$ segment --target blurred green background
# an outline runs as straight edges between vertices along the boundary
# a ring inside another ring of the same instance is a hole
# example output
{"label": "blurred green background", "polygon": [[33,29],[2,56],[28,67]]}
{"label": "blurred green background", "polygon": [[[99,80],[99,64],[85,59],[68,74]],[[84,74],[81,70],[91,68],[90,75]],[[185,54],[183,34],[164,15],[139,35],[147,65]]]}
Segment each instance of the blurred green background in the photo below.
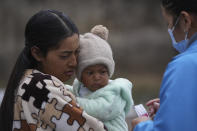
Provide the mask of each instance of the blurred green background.
{"label": "blurred green background", "polygon": [[[18,55],[24,46],[24,28],[29,18],[38,11],[44,9],[54,9],[59,10],[67,14],[75,23],[78,27],[81,33],[88,32],[94,25],[101,24],[105,26],[109,29],[109,42],[114,53],[114,57],[116,64],[115,74],[114,74],[113,78],[121,77],[128,78],[134,84],[133,93],[135,104],[144,103],[151,99],[159,96],[159,89],[163,73],[169,61],[177,53],[172,49],[167,31],[167,27],[161,15],[160,4],[160,0],[85,0],[81,1],[73,0],[0,0],[0,63],[0,87],[5,88],[7,81]],[[68,83],[72,83],[72,79]]]}

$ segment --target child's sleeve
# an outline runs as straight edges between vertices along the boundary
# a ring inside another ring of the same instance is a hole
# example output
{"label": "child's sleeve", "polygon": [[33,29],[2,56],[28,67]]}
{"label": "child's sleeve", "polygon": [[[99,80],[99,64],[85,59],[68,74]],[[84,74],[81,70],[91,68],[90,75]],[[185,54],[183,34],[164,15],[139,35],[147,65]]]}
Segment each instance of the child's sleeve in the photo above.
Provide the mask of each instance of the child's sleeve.
{"label": "child's sleeve", "polygon": [[131,108],[131,105],[133,105],[133,101],[131,93],[132,85],[132,84],[129,80],[121,78],[118,79],[110,81],[108,85],[103,88],[100,89],[93,93],[87,98],[83,98],[77,97],[77,101],[82,108],[89,114],[99,119],[100,120],[111,120],[121,114],[119,113],[125,112],[125,114],[127,114]]}
{"label": "child's sleeve", "polygon": [[97,97],[91,98],[83,98],[77,97],[77,103],[90,115],[99,119],[99,120],[106,121],[114,119],[115,117],[121,113],[124,109],[125,104],[127,104],[123,100],[119,98],[118,94],[112,91],[106,91],[104,94]]}
{"label": "child's sleeve", "polygon": [[124,110],[126,115],[130,110],[132,105],[133,107],[134,103],[132,95],[132,91],[133,85],[128,79],[122,78],[118,78],[114,80],[112,84],[112,85],[116,87],[116,88],[113,89],[118,91],[119,91],[119,92],[121,99],[123,99],[126,103]]}

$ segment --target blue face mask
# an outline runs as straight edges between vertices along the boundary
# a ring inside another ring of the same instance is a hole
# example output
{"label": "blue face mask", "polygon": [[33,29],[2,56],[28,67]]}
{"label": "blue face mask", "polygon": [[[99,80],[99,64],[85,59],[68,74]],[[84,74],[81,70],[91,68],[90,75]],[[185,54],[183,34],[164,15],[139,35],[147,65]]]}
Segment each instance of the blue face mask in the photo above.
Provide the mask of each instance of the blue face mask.
{"label": "blue face mask", "polygon": [[181,17],[178,17],[175,23],[175,24],[172,29],[168,29],[168,32],[171,38],[173,47],[179,52],[181,53],[185,51],[187,48],[189,39],[187,38],[188,34],[188,32],[186,32],[185,37],[185,39],[179,42],[176,41],[174,36],[173,33],[174,30],[180,18]]}

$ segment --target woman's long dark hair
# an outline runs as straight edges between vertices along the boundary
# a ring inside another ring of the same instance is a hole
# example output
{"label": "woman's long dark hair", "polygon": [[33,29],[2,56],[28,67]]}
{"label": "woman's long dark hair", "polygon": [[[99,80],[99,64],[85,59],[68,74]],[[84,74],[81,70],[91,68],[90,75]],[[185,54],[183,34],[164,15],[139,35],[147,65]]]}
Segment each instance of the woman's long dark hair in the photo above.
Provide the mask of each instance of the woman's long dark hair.
{"label": "woman's long dark hair", "polygon": [[79,34],[78,30],[74,23],[72,22],[70,18],[61,12],[53,10],[43,10],[31,17],[26,26],[25,33],[25,46],[23,50],[20,54],[13,69],[7,85],[7,86],[2,103],[0,109],[0,129],[4,131],[11,131],[12,129],[13,122],[14,108],[15,97],[19,83],[26,69],[36,68],[37,64],[37,62],[32,56],[30,51],[31,47],[35,46],[39,48],[44,55],[46,55],[48,50],[52,48],[58,47],[59,42],[63,39],[71,36],[76,33],[77,34]]}

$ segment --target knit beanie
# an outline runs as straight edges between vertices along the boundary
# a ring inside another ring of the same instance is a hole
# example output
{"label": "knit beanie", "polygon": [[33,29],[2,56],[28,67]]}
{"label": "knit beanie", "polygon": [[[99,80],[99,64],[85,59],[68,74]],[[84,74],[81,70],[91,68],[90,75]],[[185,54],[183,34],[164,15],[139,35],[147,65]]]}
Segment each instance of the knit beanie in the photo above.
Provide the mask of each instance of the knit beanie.
{"label": "knit beanie", "polygon": [[84,69],[91,65],[102,64],[106,66],[108,70],[109,74],[109,77],[113,76],[115,65],[113,58],[113,54],[110,46],[107,41],[109,32],[107,28],[101,25],[96,25],[98,26],[93,27],[89,33],[85,33],[84,35],[80,35],[80,39],[79,43],[80,47],[80,51],[78,57],[78,64],[77,68],[76,75],[79,81],[81,81],[81,75]]}

